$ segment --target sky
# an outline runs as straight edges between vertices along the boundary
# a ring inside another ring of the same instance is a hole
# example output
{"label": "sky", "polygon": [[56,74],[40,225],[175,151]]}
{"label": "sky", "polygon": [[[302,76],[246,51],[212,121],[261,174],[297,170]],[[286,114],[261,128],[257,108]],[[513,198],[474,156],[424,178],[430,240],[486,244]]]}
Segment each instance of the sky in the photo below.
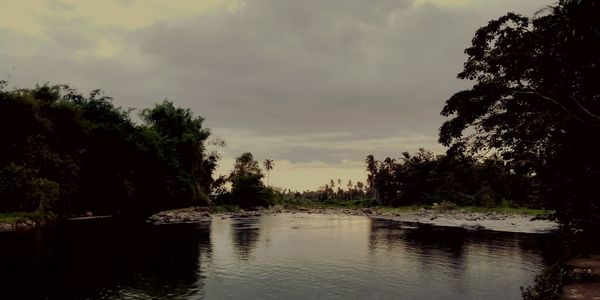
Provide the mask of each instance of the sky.
{"label": "sky", "polygon": [[476,30],[491,20],[511,11],[531,16],[541,8],[553,4],[555,0],[170,0],[3,0],[0,12],[0,80],[7,80],[9,87],[27,88],[39,83],[68,84],[84,93],[99,88],[114,99],[113,103],[124,108],[146,108],[167,99],[202,116],[215,137],[225,140],[227,146],[217,149],[222,156],[217,174],[225,174],[230,170],[236,157],[250,151],[259,162],[267,157],[275,160],[275,167],[270,176],[270,185],[295,190],[315,189],[333,180],[365,181],[364,159],[369,153],[382,160],[386,157],[399,157],[403,151],[415,152],[420,147],[442,154],[445,149],[437,143],[438,129],[444,120],[440,113],[446,99],[456,92],[470,87],[471,83],[455,79],[466,59],[465,52]]}

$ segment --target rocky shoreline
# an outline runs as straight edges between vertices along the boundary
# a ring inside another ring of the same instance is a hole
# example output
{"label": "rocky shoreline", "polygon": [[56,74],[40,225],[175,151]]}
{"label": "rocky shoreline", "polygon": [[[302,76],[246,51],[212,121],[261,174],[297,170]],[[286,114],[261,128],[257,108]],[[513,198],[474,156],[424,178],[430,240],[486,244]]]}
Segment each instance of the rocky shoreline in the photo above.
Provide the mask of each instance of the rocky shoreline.
{"label": "rocky shoreline", "polygon": [[167,224],[190,223],[195,223],[207,221],[211,220],[212,216],[208,207],[192,207],[188,208],[185,208],[167,211],[163,211],[153,215],[148,218],[148,222],[152,223],[156,225]]}
{"label": "rocky shoreline", "polygon": [[[287,208],[280,206],[247,211],[242,210],[230,212],[212,212],[210,207],[193,207],[160,212],[149,217],[147,221],[155,225],[168,224],[194,223],[209,222],[215,217],[224,219],[229,218],[244,218],[257,217],[262,215],[291,214],[315,214],[361,216],[394,221],[419,224],[428,224],[438,226],[460,227],[473,230],[486,230],[528,233],[542,233],[551,231],[557,228],[557,223],[547,220],[541,220],[525,214],[508,214],[493,212],[469,212],[463,209],[442,210],[438,209],[421,209],[412,211],[392,212],[377,208],[364,208],[360,209],[342,208],[306,208],[302,207],[292,208]],[[14,223],[0,223],[0,232],[32,229],[38,226],[44,226],[46,222],[35,222],[31,220],[25,220]]]}
{"label": "rocky shoreline", "polygon": [[506,214],[494,212],[468,212],[462,209],[447,210],[427,209],[422,208],[414,211],[400,212],[390,212],[377,208],[350,209],[346,208],[286,208],[279,206],[250,211],[243,210],[232,212],[212,213],[208,207],[194,207],[160,212],[148,218],[148,222],[156,225],[167,224],[210,222],[213,217],[228,218],[242,218],[257,217],[261,215],[292,214],[315,214],[338,215],[365,216],[373,218],[421,224],[428,224],[438,226],[460,227],[475,230],[489,230],[511,232],[534,233],[544,233],[555,229],[557,225],[554,221],[536,219],[529,215],[523,214]]}
{"label": "rocky shoreline", "polygon": [[46,222],[27,220],[23,220],[25,221],[21,221],[14,223],[0,223],[0,232],[14,231],[19,230],[27,230],[32,229],[39,226],[43,226],[46,225]]}

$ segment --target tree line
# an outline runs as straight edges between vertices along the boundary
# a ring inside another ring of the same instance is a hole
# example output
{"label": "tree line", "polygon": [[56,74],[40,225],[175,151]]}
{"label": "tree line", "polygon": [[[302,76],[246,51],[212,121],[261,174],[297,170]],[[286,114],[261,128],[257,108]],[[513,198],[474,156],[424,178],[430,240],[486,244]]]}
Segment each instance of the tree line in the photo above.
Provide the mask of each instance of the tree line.
{"label": "tree line", "polygon": [[[213,204],[220,205],[236,205],[246,209],[251,208],[271,206],[280,200],[280,194],[276,190],[264,184],[263,180],[265,176],[258,162],[250,152],[246,152],[236,159],[232,170],[229,175],[220,176],[215,183],[215,195]],[[274,161],[268,158],[263,161],[263,166],[267,174],[274,168]],[[226,188],[228,183],[231,188]]]}
{"label": "tree line", "polygon": [[399,159],[386,158],[382,161],[378,161],[370,154],[366,159],[368,193],[381,205],[401,206],[408,205],[431,205],[435,203],[449,202],[462,206],[482,206],[486,207],[507,206],[516,206],[535,207],[539,206],[535,194],[536,183],[533,177],[525,172],[520,172],[496,155],[480,158],[458,154],[445,154],[435,155],[429,151],[421,149],[413,155],[405,151]]}
{"label": "tree line", "polygon": [[415,154],[405,152],[397,159],[388,157],[383,160],[378,160],[372,155],[366,156],[365,163],[367,176],[366,183],[330,179],[328,183],[315,190],[308,190],[300,192],[294,192],[287,190],[280,191],[284,200],[295,201],[305,200],[322,202],[361,201],[367,204],[389,206],[428,205],[446,203],[450,205],[491,207],[504,206],[513,206],[535,208],[540,208],[541,204],[537,196],[538,185],[534,176],[527,172],[522,172],[497,155],[479,156],[471,156],[458,153],[437,154],[420,148]]}
{"label": "tree line", "polygon": [[[141,110],[139,114],[140,122],[134,122],[131,117],[132,109],[126,110],[112,105],[112,98],[106,96],[98,89],[85,96],[69,86],[43,84],[31,89],[6,90],[6,82],[0,82],[0,134],[3,144],[0,160],[0,212],[29,212],[34,211],[51,212],[59,215],[104,214],[136,215],[144,216],[157,211],[192,206],[208,206],[212,193],[215,203],[236,205],[246,208],[272,205],[277,194],[263,183],[264,174],[251,153],[244,153],[236,161],[231,174],[214,178],[219,156],[217,152],[208,150],[210,145],[223,146],[225,141],[211,137],[210,129],[203,126],[203,118],[193,115],[192,110],[176,107],[167,99],[151,108]],[[266,159],[262,164],[267,174],[274,168],[274,160]]]}
{"label": "tree line", "polygon": [[30,89],[6,90],[6,83],[0,83],[0,136],[2,140],[2,154],[0,158],[0,211],[51,211],[58,214],[81,214],[91,210],[94,214],[147,214],[154,211],[185,206],[206,205],[213,182],[212,175],[217,165],[218,154],[206,150],[211,135],[210,130],[204,127],[202,118],[193,116],[191,110],[175,107],[172,102],[164,101],[140,112],[141,122],[137,123],[130,118],[130,111],[114,106],[110,98],[95,90],[86,96],[65,85],[43,85]]}

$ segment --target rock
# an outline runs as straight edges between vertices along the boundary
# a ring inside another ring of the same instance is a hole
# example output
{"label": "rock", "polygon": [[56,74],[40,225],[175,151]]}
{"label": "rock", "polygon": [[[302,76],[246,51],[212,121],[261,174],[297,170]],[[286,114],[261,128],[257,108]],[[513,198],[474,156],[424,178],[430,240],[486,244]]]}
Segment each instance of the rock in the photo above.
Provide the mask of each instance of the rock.
{"label": "rock", "polygon": [[90,217],[94,215],[93,214],[91,211],[87,211],[85,214],[86,217]]}
{"label": "rock", "polygon": [[461,227],[468,229],[474,230],[478,230],[485,229],[485,227],[480,224],[476,224],[472,225],[463,224]]}
{"label": "rock", "polygon": [[5,223],[0,223],[0,231],[9,231],[14,229],[15,227],[14,225]]}

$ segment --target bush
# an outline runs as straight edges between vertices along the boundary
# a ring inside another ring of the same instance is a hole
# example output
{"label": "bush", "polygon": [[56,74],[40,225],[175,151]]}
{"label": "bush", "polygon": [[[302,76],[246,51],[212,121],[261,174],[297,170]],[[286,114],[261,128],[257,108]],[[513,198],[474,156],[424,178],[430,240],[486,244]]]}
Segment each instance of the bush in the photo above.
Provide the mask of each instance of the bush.
{"label": "bush", "polygon": [[454,203],[449,201],[443,200],[438,206],[439,209],[446,210],[451,210],[456,208],[458,206]]}
{"label": "bush", "polygon": [[526,300],[557,300],[561,299],[562,289],[563,286],[573,281],[573,274],[561,263],[557,263],[547,268],[540,274],[536,276],[534,285],[526,288],[521,287],[522,297]]}

